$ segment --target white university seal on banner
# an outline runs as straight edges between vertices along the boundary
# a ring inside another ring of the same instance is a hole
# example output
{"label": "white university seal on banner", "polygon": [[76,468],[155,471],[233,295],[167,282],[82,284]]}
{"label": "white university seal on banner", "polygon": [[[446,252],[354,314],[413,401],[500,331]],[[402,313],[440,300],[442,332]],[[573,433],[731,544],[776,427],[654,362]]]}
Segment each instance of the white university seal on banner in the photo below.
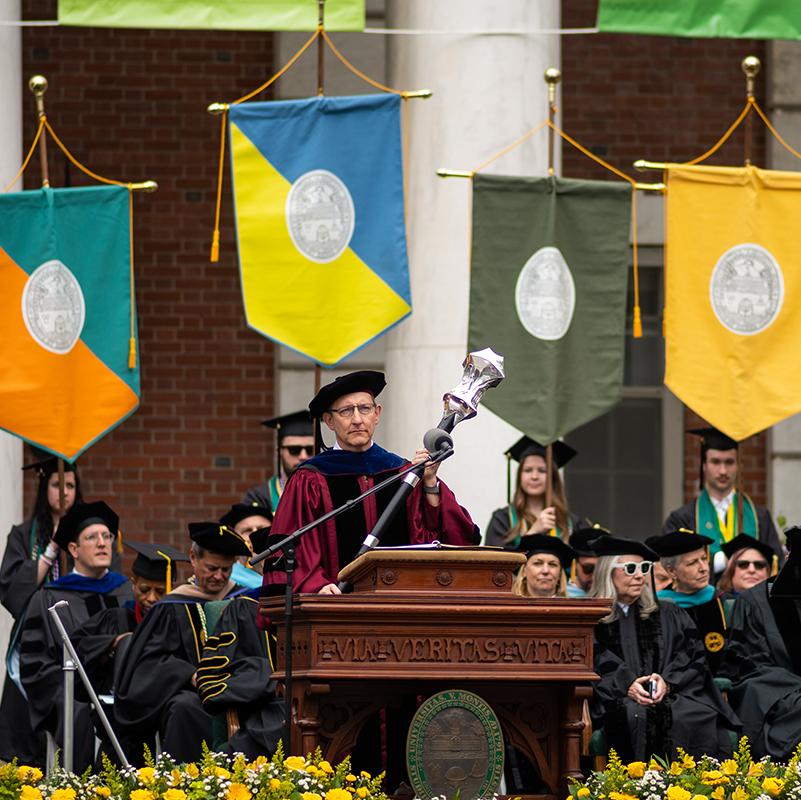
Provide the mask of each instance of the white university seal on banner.
{"label": "white university seal on banner", "polygon": [[68,267],[58,260],[50,260],[40,265],[28,278],[22,294],[22,314],[29,333],[43,348],[57,354],[66,354],[72,349],[80,337],[85,321],[85,303],[80,284]]}
{"label": "white university seal on banner", "polygon": [[761,246],[753,243],[744,243],[731,248],[722,255],[715,266],[710,281],[710,301],[717,319],[731,332],[742,335],[753,335],[761,332],[771,325],[781,309],[784,292],[783,275],[779,264],[770,252]]}
{"label": "white university seal on banner", "polygon": [[312,170],[299,177],[291,186],[286,202],[286,218],[289,234],[295,246],[306,258],[319,263],[329,262],[339,257],[349,244],[354,231],[355,215],[353,200],[344,182],[328,170]]}
{"label": "white university seal on banner", "polygon": [[535,252],[528,260],[519,273],[515,291],[516,310],[521,323],[529,334],[541,340],[558,340],[566,334],[570,326],[575,308],[575,284],[568,265],[557,247],[547,246]]}

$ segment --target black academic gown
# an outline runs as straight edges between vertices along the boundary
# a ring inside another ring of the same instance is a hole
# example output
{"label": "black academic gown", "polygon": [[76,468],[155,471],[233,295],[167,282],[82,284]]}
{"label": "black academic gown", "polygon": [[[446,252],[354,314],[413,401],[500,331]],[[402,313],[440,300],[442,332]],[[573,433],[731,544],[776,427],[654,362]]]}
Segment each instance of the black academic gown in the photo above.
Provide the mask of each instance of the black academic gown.
{"label": "black academic gown", "polygon": [[[769,755],[776,760],[788,760],[801,737],[801,640],[798,635],[801,626],[800,601],[789,599],[770,599],[769,591],[774,579],[770,579],[738,595],[733,611],[729,631],[729,640],[719,675],[731,679],[732,686],[728,693],[729,703],[742,721],[744,734],[750,739],[754,759]],[[789,632],[788,638],[783,637],[780,630]]]}
{"label": "black academic gown", "polygon": [[[171,594],[153,606],[134,633],[120,669],[115,695],[115,717],[128,740],[138,740],[140,744],[150,742],[157,731],[161,737],[161,747],[180,763],[198,760],[202,754],[202,741],[212,742],[211,716],[204,711],[192,679],[198,666],[207,636],[203,603],[181,595]],[[127,754],[135,764],[142,758],[140,747]]]}
{"label": "black academic gown", "polygon": [[[595,629],[594,668],[601,678],[594,686],[591,710],[594,726],[603,728],[608,746],[615,749],[624,761],[647,760],[650,755],[672,756],[678,746],[697,758],[705,754],[722,757],[730,752],[727,729],[739,729],[739,722],[724,703],[712,679],[697,630],[685,611],[672,604],[663,604],[646,621],[639,618],[639,606],[632,606],[626,616],[620,609],[618,619],[610,623],[598,623]],[[634,679],[653,672],[660,674],[669,685],[669,693],[659,705],[651,708],[640,706],[627,697],[627,691]]]}
{"label": "black academic gown", "polygon": [[271,757],[282,734],[283,716],[283,701],[276,698],[268,638],[272,634],[257,628],[258,594],[258,590],[234,598],[226,607],[222,614],[214,635],[207,640],[198,671],[197,687],[205,709],[214,716],[230,709],[237,711],[241,728],[229,741],[224,749],[228,753],[243,752],[250,760],[262,754]]}
{"label": "black academic gown", "polygon": [[[59,746],[63,746],[63,644],[59,633],[49,615],[48,608],[62,599],[69,602],[69,609],[62,609],[59,614],[70,637],[93,616],[111,608],[118,608],[132,599],[130,583],[124,576],[111,572],[98,581],[71,574],[35,592],[28,606],[21,634],[20,655],[20,668],[23,686],[28,696],[28,707],[32,728],[37,731],[49,731],[55,735]],[[76,675],[75,688],[75,731],[74,770],[79,773],[94,761],[94,739],[89,705],[86,700],[80,680]],[[97,666],[89,661],[86,665],[90,673],[96,674]]]}
{"label": "black academic gown", "polygon": [[[484,537],[484,544],[488,546],[502,547],[506,549],[517,549],[517,542],[513,541],[509,542],[504,541],[508,532],[512,528],[510,517],[509,506],[505,506],[494,511],[487,526]],[[570,513],[568,515],[570,531],[574,530],[581,526],[581,519],[577,515]],[[563,537],[567,542],[567,537]]]}
{"label": "black academic gown", "polygon": [[[757,524],[757,533],[756,538],[761,542],[771,547],[778,557],[780,566],[784,560],[783,551],[780,539],[770,513],[767,508],[754,504]],[[696,499],[672,511],[663,524],[662,533],[665,534],[683,528],[695,530],[698,523],[696,510],[697,500]],[[698,530],[697,533],[706,534],[705,530]]]}

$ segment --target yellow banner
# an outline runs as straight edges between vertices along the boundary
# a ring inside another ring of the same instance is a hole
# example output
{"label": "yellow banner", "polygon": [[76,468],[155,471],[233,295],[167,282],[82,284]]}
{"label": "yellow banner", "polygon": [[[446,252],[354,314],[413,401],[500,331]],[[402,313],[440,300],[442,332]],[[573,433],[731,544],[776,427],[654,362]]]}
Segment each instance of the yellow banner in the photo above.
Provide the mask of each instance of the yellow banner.
{"label": "yellow banner", "polygon": [[692,167],[669,165],[666,222],[666,385],[683,402],[712,425],[739,441],[801,411],[801,371],[798,367],[801,342],[801,246],[801,173],[760,170],[756,168]]}

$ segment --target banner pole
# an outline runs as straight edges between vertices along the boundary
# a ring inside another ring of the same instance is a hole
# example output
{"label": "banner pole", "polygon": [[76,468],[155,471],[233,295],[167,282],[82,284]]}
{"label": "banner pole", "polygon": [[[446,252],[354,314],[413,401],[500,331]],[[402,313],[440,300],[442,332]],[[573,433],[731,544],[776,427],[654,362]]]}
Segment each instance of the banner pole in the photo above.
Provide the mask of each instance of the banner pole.
{"label": "banner pole", "polygon": [[558,68],[550,67],[544,71],[544,79],[548,87],[548,118],[549,122],[548,133],[548,175],[553,177],[555,173],[554,164],[554,139],[555,135],[553,126],[555,122],[556,110],[556,105],[555,101],[556,93],[556,88],[561,79],[561,72]]}
{"label": "banner pole", "polygon": [[[317,41],[317,96],[324,96],[324,81],[325,77],[324,70],[324,49],[325,45],[324,38],[321,34]],[[318,30],[324,30],[325,0],[318,0]]]}
{"label": "banner pole", "polygon": [[553,486],[552,478],[553,464],[553,446],[550,442],[546,447],[546,486],[545,507],[547,508],[552,505]]}
{"label": "banner pole", "polygon": [[[41,75],[35,75],[30,78],[28,84],[30,91],[34,94],[36,102],[37,116],[40,122],[45,118],[44,99],[44,94],[48,87],[47,79]],[[50,187],[46,139],[47,137],[46,130],[42,129],[39,144],[42,184],[43,187]]]}
{"label": "banner pole", "polygon": [[[755,56],[747,56],[741,63],[741,67],[746,77],[746,87],[747,99],[750,104],[754,99],[754,86],[755,78],[761,67],[761,61]],[[746,166],[750,166],[751,162],[753,131],[753,115],[748,115],[745,120],[746,127],[744,138],[744,162]]]}

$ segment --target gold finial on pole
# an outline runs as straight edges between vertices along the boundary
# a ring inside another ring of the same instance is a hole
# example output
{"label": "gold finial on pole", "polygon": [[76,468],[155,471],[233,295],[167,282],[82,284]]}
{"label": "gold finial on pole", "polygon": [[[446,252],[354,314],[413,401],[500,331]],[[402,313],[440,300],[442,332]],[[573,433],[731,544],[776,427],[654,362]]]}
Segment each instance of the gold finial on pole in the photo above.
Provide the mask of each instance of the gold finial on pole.
{"label": "gold finial on pole", "polygon": [[[322,35],[318,35],[318,44],[317,53],[318,61],[317,65],[318,69],[318,79],[317,92],[318,96],[324,95],[324,39]],[[318,0],[318,31],[322,31],[324,27],[325,0]]]}
{"label": "gold finial on pole", "polygon": [[[29,80],[28,84],[30,91],[34,94],[36,102],[37,116],[40,121],[45,118],[44,101],[44,94],[48,87],[48,81],[43,75],[34,75]],[[46,136],[46,131],[43,129],[39,141],[40,160],[41,164],[42,187],[50,187],[47,153]]]}
{"label": "gold finial on pole", "polygon": [[[741,63],[741,67],[746,76],[746,84],[747,98],[750,104],[754,98],[754,84],[755,78],[760,70],[761,64],[760,59],[755,56],[747,56]],[[753,120],[751,114],[745,118],[746,125],[744,139],[744,161],[746,166],[751,165],[751,159]]]}
{"label": "gold finial on pole", "polygon": [[[548,116],[549,122],[553,125],[555,119],[556,109],[556,88],[561,80],[561,72],[558,68],[550,67],[544,71],[544,79],[548,87]],[[549,126],[548,133],[548,175],[555,175],[554,164],[554,132],[553,128]]]}
{"label": "gold finial on pole", "polygon": [[213,102],[207,106],[207,114],[218,116],[225,112],[229,107],[228,103],[220,102]]}

